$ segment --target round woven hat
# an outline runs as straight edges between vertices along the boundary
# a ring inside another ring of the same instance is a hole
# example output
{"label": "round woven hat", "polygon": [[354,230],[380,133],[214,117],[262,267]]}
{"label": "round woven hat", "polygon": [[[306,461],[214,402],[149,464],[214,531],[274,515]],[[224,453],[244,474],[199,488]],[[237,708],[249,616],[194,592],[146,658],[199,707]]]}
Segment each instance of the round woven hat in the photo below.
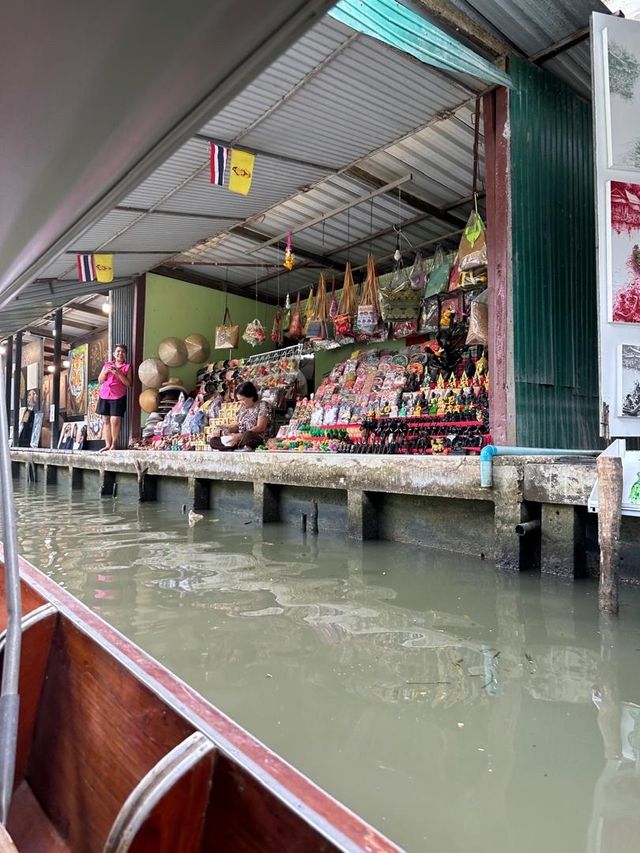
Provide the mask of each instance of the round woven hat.
{"label": "round woven hat", "polygon": [[189,334],[185,339],[185,343],[187,350],[188,361],[195,364],[202,364],[208,359],[210,352],[210,346],[206,338],[202,335],[198,333]]}
{"label": "round woven hat", "polygon": [[139,397],[139,401],[140,407],[144,412],[149,413],[155,412],[157,410],[159,402],[159,394],[157,390],[152,388],[147,388],[146,390],[142,391]]}
{"label": "round woven hat", "polygon": [[179,367],[185,364],[187,360],[187,348],[185,342],[181,338],[173,337],[169,337],[160,342],[158,349],[158,355],[165,365],[172,367]]}
{"label": "round woven hat", "polygon": [[167,380],[169,372],[168,367],[158,358],[148,358],[141,363],[138,369],[138,373],[140,380],[144,386],[153,389],[159,388],[163,382]]}

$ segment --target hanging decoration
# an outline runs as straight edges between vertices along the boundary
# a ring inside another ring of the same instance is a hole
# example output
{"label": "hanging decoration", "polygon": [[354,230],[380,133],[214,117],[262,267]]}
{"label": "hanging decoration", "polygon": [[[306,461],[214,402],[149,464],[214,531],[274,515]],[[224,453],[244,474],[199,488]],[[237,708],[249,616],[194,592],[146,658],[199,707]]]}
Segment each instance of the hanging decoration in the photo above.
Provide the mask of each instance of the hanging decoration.
{"label": "hanging decoration", "polygon": [[77,257],[78,280],[82,282],[88,282],[95,281],[96,277],[93,259],[93,255],[89,254],[79,254]]}
{"label": "hanging decoration", "polygon": [[287,237],[287,242],[284,256],[283,265],[286,269],[290,271],[294,268],[295,262],[295,256],[292,250],[292,233],[293,232],[289,231]]}

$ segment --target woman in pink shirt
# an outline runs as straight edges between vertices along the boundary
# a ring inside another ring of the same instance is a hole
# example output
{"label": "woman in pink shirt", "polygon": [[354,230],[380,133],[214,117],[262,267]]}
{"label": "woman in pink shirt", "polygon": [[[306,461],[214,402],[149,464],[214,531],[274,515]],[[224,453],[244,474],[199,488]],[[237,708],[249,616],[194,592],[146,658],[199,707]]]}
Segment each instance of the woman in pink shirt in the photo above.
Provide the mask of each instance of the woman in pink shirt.
{"label": "woman in pink shirt", "polygon": [[103,416],[103,430],[105,445],[101,452],[115,449],[120,432],[122,418],[126,410],[126,397],[128,388],[132,386],[131,371],[131,365],[126,361],[127,355],[127,347],[122,344],[117,344],[114,349],[113,360],[105,363],[99,376],[100,388],[97,413]]}

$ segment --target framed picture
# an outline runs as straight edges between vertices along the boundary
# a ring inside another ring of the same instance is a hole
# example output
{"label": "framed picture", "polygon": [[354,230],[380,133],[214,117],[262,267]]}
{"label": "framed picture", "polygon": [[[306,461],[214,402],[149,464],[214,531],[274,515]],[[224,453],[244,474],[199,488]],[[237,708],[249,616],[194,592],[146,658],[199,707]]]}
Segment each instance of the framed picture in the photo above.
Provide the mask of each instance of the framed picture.
{"label": "framed picture", "polygon": [[68,371],[68,395],[69,403],[66,415],[84,415],[87,411],[88,360],[88,345],[84,344],[69,351],[70,365]]}
{"label": "framed picture", "polygon": [[89,343],[88,380],[91,382],[97,380],[103,365],[108,359],[108,334],[105,330],[104,334]]}
{"label": "framed picture", "polygon": [[102,417],[97,412],[100,384],[96,381],[92,381],[88,383],[88,410],[87,414],[88,440],[101,440],[103,424]]}
{"label": "framed picture", "polygon": [[610,236],[611,290],[612,322],[617,323],[640,323],[640,184],[610,181],[610,209],[611,231]]}
{"label": "framed picture", "polygon": [[30,444],[31,448],[39,448],[41,437],[44,418],[44,412],[35,412]]}

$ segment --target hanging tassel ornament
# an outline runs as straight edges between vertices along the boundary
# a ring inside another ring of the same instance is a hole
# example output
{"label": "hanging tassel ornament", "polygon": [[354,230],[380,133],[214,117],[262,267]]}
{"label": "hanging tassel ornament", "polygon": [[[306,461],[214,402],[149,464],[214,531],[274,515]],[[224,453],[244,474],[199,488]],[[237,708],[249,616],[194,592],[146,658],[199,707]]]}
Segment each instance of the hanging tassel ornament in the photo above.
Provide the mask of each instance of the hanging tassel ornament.
{"label": "hanging tassel ornament", "polygon": [[289,271],[293,269],[295,264],[295,256],[292,250],[292,235],[290,230],[287,236],[287,243],[284,256],[283,265]]}

